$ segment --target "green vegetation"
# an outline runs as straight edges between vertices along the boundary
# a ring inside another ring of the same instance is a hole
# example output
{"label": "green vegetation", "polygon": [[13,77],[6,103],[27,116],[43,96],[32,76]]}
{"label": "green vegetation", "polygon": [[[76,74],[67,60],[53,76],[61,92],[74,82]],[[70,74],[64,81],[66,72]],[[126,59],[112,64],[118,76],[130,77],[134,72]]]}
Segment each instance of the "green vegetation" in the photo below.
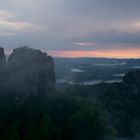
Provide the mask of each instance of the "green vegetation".
{"label": "green vegetation", "polygon": [[[15,98],[13,91],[12,96],[6,96],[7,93],[1,95],[0,110],[0,139],[3,140],[66,140],[113,140],[118,137],[132,138],[139,135],[140,131],[140,94],[134,94],[128,90],[121,84],[104,84],[93,86],[81,86],[77,85],[73,86],[69,86],[62,91],[50,93],[34,96],[32,94],[25,100],[18,98],[20,97]],[[10,94],[12,92],[7,90]]]}
{"label": "green vegetation", "polygon": [[105,136],[111,132],[107,131],[108,127],[107,121],[105,116],[103,110],[95,104],[84,99],[63,95],[55,96],[59,93],[51,93],[51,95],[38,99],[38,97],[33,97],[23,103],[17,104],[14,103],[10,105],[11,107],[7,113],[7,109],[9,108],[9,103],[7,102],[8,105],[5,104],[3,109],[0,110],[3,115],[1,116],[0,139],[5,140],[61,140],[66,139],[70,140],[77,139],[81,140],[88,139],[93,139],[97,140],[101,139],[105,139]]}

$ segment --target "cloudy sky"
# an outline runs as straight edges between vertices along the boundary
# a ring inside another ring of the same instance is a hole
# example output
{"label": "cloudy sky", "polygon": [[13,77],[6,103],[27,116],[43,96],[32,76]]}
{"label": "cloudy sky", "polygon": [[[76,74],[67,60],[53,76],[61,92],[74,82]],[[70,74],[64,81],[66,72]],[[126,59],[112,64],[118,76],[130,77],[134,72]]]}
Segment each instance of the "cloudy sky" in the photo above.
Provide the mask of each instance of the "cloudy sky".
{"label": "cloudy sky", "polygon": [[41,49],[48,52],[53,56],[70,57],[115,57],[119,58],[140,57],[140,0],[5,0],[1,1],[0,8],[0,46],[4,47],[8,54],[12,49],[21,45],[27,45],[31,47]]}

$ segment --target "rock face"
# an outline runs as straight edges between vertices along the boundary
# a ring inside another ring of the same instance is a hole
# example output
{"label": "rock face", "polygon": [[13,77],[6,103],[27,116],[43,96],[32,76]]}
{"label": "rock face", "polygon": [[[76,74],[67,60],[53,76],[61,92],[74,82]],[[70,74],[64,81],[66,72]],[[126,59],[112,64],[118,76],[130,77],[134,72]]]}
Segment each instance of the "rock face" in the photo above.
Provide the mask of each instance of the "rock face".
{"label": "rock face", "polygon": [[123,82],[128,91],[135,94],[140,94],[140,70],[134,70],[136,71],[132,71],[125,75],[123,79]]}
{"label": "rock face", "polygon": [[17,48],[13,50],[12,54],[10,55],[8,59],[6,68],[8,72],[7,73],[8,75],[7,82],[6,82],[9,87],[16,89],[16,90],[21,92],[22,90],[23,92],[27,91],[34,94],[34,95],[42,93],[44,93],[49,90],[54,90],[55,88],[55,76],[53,59],[52,57],[47,55],[47,53],[42,52],[39,50],[33,49],[25,46],[23,47]]}
{"label": "rock face", "polygon": [[0,48],[0,68],[4,67],[6,63],[6,57],[4,53],[4,50],[1,46]]}
{"label": "rock face", "polygon": [[4,50],[1,46],[0,48],[0,86],[4,84],[6,75],[5,76],[6,72],[5,74],[6,61],[6,57],[4,51]]}

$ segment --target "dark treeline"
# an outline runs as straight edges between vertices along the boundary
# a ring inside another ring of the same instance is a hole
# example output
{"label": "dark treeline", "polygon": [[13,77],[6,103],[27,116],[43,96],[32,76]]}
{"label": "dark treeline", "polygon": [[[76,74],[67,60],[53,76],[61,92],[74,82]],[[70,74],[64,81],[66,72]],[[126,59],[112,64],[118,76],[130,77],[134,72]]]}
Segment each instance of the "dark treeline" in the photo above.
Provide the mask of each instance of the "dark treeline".
{"label": "dark treeline", "polygon": [[[50,93],[51,94],[40,98],[36,97],[32,97],[27,100],[24,103],[18,104],[10,99],[8,100],[8,96],[2,105],[2,102],[0,110],[2,115],[0,117],[1,122],[0,125],[0,136],[2,140],[41,140],[61,140],[66,139],[70,140],[75,139],[105,139],[106,135],[112,133],[111,129],[108,125],[105,119],[104,114],[101,110],[97,105],[93,103],[83,99],[70,96],[61,95],[60,93]],[[59,94],[59,96],[55,95]]]}

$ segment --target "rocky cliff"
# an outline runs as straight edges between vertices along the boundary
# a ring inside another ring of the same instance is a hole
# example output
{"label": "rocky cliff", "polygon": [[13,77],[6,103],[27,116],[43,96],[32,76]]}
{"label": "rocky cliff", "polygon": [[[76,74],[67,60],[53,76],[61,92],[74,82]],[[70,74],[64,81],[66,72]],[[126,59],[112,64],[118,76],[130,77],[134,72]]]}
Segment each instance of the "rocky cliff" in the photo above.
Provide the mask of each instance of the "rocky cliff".
{"label": "rocky cliff", "polygon": [[[4,50],[1,46],[0,49],[0,85],[1,87],[4,83],[6,79],[6,76],[8,74],[5,73],[6,61],[6,57],[4,51]],[[5,74],[6,74],[6,75],[5,75]]]}
{"label": "rocky cliff", "polygon": [[24,92],[26,91],[34,94],[34,95],[42,93],[44,93],[49,90],[54,90],[55,88],[55,76],[53,59],[52,57],[47,55],[47,53],[45,53],[39,50],[33,49],[25,46],[23,47],[17,48],[13,50],[12,54],[9,56],[6,67],[6,70],[5,70],[8,76],[6,81],[6,85],[10,88],[18,90],[16,91]]}
{"label": "rocky cliff", "polygon": [[5,55],[4,50],[1,46],[0,49],[0,70],[6,63],[6,59]]}

